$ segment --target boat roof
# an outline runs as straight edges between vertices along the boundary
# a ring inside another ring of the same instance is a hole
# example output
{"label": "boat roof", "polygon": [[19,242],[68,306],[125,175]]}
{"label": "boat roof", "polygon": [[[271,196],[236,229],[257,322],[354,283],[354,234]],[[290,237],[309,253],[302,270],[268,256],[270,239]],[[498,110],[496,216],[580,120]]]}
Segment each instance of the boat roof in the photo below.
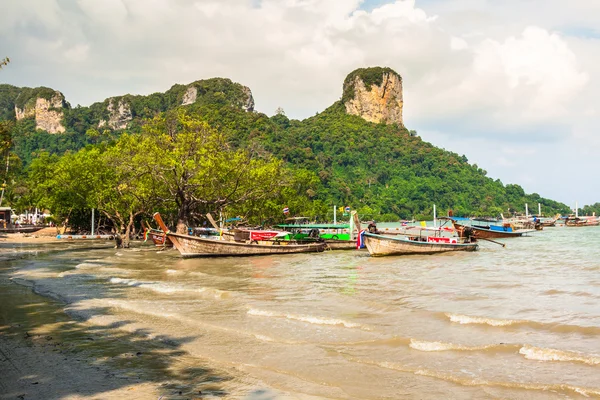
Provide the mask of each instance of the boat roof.
{"label": "boat roof", "polygon": [[290,217],[285,219],[285,221],[295,221],[304,220],[308,220],[311,218],[307,217],[305,217],[299,216],[301,217]]}
{"label": "boat roof", "polygon": [[457,217],[451,216],[453,217],[448,217],[442,216],[437,218],[441,220],[445,219],[449,219],[455,221],[468,221],[472,219],[465,217]]}
{"label": "boat roof", "polygon": [[275,225],[275,227],[280,228],[290,228],[317,229],[348,229],[350,224],[281,224],[279,225]]}

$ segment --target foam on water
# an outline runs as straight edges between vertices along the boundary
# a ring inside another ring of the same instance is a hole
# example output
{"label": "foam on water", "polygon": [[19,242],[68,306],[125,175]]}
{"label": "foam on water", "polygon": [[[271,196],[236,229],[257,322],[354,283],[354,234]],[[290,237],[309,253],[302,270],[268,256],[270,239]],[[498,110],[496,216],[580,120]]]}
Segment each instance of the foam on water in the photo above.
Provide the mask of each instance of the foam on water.
{"label": "foam on water", "polygon": [[478,351],[493,350],[500,351],[502,350],[509,351],[518,349],[520,346],[516,345],[502,344],[495,344],[476,346],[467,346],[458,344],[435,341],[427,341],[411,339],[409,345],[413,349],[426,352],[445,351]]}
{"label": "foam on water", "polygon": [[526,359],[541,361],[557,361],[578,362],[590,365],[600,365],[600,356],[588,355],[579,352],[567,351],[547,348],[543,348],[527,345],[522,346],[519,351]]}
{"label": "foam on water", "polygon": [[307,315],[301,315],[284,313],[280,313],[250,308],[247,313],[249,315],[267,317],[284,318],[318,325],[322,325],[343,326],[347,328],[354,328],[366,330],[371,330],[370,328],[361,324],[349,322],[341,319],[329,318]]}
{"label": "foam on water", "polygon": [[600,327],[596,326],[587,326],[553,323],[549,323],[526,320],[508,319],[500,319],[462,315],[458,314],[446,313],[445,316],[448,317],[451,322],[468,325],[468,324],[485,325],[497,327],[524,326],[531,329],[542,330],[559,333],[575,333],[585,335],[596,335],[600,334]]}
{"label": "foam on water", "polygon": [[75,266],[76,269],[89,269],[101,267],[103,265],[102,263],[84,262]]}
{"label": "foam on water", "polygon": [[109,280],[110,283],[117,284],[125,284],[131,286],[133,286],[139,283],[139,282],[133,279],[121,278],[115,277],[111,277]]}
{"label": "foam on water", "polygon": [[462,376],[443,371],[412,367],[393,362],[385,361],[381,362],[348,358],[349,360],[363,364],[372,365],[388,369],[420,375],[442,380],[464,386],[495,386],[510,389],[531,390],[547,392],[552,392],[575,393],[588,397],[592,396],[596,397],[600,396],[600,389],[584,387],[566,384],[561,384],[529,382],[513,382],[489,380],[481,377],[477,377],[473,374],[467,371],[462,371],[464,375]]}
{"label": "foam on water", "polygon": [[445,315],[453,322],[461,324],[484,324],[497,327],[507,326],[524,323],[526,321],[517,320],[513,320],[495,319],[483,317],[475,317],[463,315],[453,314],[449,313]]}
{"label": "foam on water", "polygon": [[217,299],[224,299],[231,296],[231,292],[208,287],[193,288],[180,285],[176,285],[157,282],[148,282],[125,278],[111,277],[108,282],[115,284],[122,284],[149,290],[164,294],[189,293],[199,294],[205,297]]}

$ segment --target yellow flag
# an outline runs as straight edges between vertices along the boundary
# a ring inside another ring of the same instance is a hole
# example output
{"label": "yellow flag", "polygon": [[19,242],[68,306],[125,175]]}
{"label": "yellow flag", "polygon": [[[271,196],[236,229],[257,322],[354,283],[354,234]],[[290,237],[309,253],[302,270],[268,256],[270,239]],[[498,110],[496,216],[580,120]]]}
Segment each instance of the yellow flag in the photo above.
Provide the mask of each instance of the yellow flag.
{"label": "yellow flag", "polygon": [[426,227],[426,221],[420,221],[420,225],[423,227]]}

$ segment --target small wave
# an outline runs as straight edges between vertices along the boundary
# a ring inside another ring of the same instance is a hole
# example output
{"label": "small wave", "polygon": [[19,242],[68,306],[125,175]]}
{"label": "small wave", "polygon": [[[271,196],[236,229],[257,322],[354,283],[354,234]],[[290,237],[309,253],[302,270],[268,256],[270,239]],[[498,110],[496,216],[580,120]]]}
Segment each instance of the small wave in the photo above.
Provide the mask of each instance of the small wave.
{"label": "small wave", "polygon": [[493,386],[502,387],[510,389],[516,389],[546,391],[568,392],[580,394],[587,397],[600,395],[600,389],[592,388],[587,388],[566,384],[552,384],[517,382],[491,381],[481,378],[471,378],[461,377],[437,371],[420,369],[413,372],[416,375],[426,376],[456,383],[465,386]]}
{"label": "small wave", "polygon": [[101,267],[104,264],[100,263],[94,263],[88,262],[84,262],[75,266],[76,269],[88,269]]}
{"label": "small wave", "polygon": [[319,317],[315,316],[277,313],[269,311],[259,310],[250,308],[248,311],[248,315],[268,317],[285,318],[298,321],[305,322],[313,324],[322,325],[343,326],[347,328],[356,328],[366,330],[370,330],[369,328],[361,324],[349,322],[344,320],[338,319],[332,319]]}
{"label": "small wave", "polygon": [[475,317],[463,315],[451,314],[446,314],[447,317],[449,317],[450,321],[455,322],[461,324],[485,324],[496,327],[507,326],[524,323],[526,321],[518,320],[510,320],[496,319],[481,317]]}
{"label": "small wave", "polygon": [[578,352],[536,347],[528,345],[525,345],[519,349],[519,353],[523,355],[527,359],[541,361],[563,361],[584,363],[590,365],[600,365],[600,357],[588,355]]}
{"label": "small wave", "polygon": [[444,315],[450,319],[450,321],[462,324],[474,324],[487,325],[495,327],[524,326],[534,329],[543,330],[560,333],[575,333],[585,335],[596,335],[600,334],[600,327],[594,326],[585,326],[554,323],[546,323],[527,320],[507,319],[498,319],[483,317],[478,317],[447,313]]}
{"label": "small wave", "polygon": [[542,293],[542,295],[546,295],[550,296],[557,295],[568,295],[580,297],[589,297],[594,298],[598,297],[591,293],[582,291],[571,292],[569,291],[564,291],[555,289],[551,289]]}
{"label": "small wave", "polygon": [[119,284],[125,284],[131,286],[135,286],[133,285],[139,284],[139,282],[133,279],[121,278],[115,277],[111,277],[109,280],[110,283]]}
{"label": "small wave", "polygon": [[441,371],[422,369],[406,366],[392,362],[379,362],[363,360],[359,360],[354,358],[348,358],[352,361],[364,364],[373,365],[388,369],[415,374],[416,375],[425,376],[450,382],[465,386],[496,386],[511,389],[534,390],[547,392],[550,391],[554,392],[575,393],[588,397],[593,396],[595,397],[600,396],[600,389],[596,388],[588,388],[565,384],[551,384],[538,383],[495,381],[486,379],[482,377],[476,377],[471,374],[468,376],[461,376],[455,375]]}
{"label": "small wave", "polygon": [[177,270],[167,269],[166,272],[168,274],[176,274],[181,272]]}
{"label": "small wave", "polygon": [[224,299],[230,297],[231,293],[230,292],[208,287],[192,288],[165,284],[157,282],[148,282],[138,281],[134,279],[120,278],[114,277],[109,279],[109,283],[120,284],[125,284],[125,285],[137,287],[165,294],[186,293],[193,293],[200,294],[205,297],[209,297],[217,299]]}
{"label": "small wave", "polygon": [[443,351],[484,351],[488,350],[503,351],[513,351],[519,348],[519,345],[503,344],[495,344],[476,346],[467,346],[458,344],[435,341],[426,341],[411,339],[409,346],[410,347],[416,350],[428,352]]}
{"label": "small wave", "polygon": [[255,333],[254,337],[262,341],[269,342],[275,342],[275,339],[272,338],[264,335],[256,334]]}

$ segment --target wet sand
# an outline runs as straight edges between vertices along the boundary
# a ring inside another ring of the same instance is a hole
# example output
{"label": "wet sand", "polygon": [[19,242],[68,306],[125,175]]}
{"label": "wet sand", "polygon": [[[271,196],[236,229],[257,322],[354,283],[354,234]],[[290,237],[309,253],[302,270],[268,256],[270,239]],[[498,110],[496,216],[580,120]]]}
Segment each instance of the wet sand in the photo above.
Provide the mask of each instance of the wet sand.
{"label": "wet sand", "polygon": [[[3,246],[4,253],[0,262],[0,399],[157,399],[181,399],[202,398],[200,393],[196,391],[197,397],[188,388],[184,394],[181,388],[170,385],[168,380],[151,379],[128,368],[120,368],[118,364],[132,364],[129,360],[140,360],[157,357],[165,349],[148,348],[142,339],[122,343],[123,335],[116,333],[110,325],[101,329],[76,321],[63,310],[64,304],[33,293],[31,288],[13,282],[5,272],[11,269],[10,260],[30,257],[27,251],[20,252],[21,246],[49,244],[60,245],[61,241],[51,236],[12,234],[0,240],[9,246]],[[109,356],[98,350],[109,346],[118,337],[120,344]],[[52,245],[44,249],[53,252]]]}

